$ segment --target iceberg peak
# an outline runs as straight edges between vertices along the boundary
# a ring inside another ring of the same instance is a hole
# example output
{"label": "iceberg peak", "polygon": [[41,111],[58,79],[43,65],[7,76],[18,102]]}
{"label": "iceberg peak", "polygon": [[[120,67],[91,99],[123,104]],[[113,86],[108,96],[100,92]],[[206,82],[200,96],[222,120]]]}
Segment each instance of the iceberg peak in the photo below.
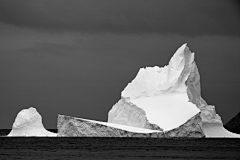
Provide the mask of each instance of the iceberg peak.
{"label": "iceberg peak", "polygon": [[125,87],[121,94],[122,97],[128,97],[131,99],[142,97],[153,96],[174,91],[175,92],[179,92],[186,91],[186,87],[185,82],[187,79],[190,73],[193,61],[194,61],[194,53],[190,51],[188,47],[187,48],[187,43],[185,43],[177,50],[170,60],[168,66],[161,67],[155,66],[156,67],[151,67],[141,68],[138,73],[134,80]]}

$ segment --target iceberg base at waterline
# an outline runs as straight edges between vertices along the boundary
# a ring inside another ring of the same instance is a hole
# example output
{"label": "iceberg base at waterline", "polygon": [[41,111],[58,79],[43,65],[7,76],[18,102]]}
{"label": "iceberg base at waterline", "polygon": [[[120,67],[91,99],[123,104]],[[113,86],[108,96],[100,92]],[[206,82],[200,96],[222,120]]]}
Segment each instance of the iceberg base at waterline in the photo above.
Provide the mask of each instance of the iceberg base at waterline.
{"label": "iceberg base at waterline", "polygon": [[219,137],[226,138],[240,138],[240,135],[238,134],[233,133],[225,129],[222,124],[216,123],[203,123],[202,127],[203,129],[203,131],[206,136],[206,138],[221,138]]}
{"label": "iceberg base at waterline", "polygon": [[22,128],[15,128],[11,130],[11,132],[6,136],[11,137],[56,137],[57,135],[57,133],[54,133],[49,131],[42,127],[26,127]]}

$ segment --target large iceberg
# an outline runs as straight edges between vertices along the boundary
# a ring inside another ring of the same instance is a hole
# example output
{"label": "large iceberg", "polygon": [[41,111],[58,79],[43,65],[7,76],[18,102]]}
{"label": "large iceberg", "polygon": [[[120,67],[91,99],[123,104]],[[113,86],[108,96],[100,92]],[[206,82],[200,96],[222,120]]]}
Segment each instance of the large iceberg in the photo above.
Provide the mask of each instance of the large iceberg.
{"label": "large iceberg", "polygon": [[176,137],[193,137],[197,138],[210,137],[240,137],[240,135],[232,133],[224,129],[220,116],[217,114],[213,105],[208,105],[201,96],[200,81],[200,76],[194,58],[194,53],[190,51],[185,43],[176,52],[170,60],[169,65],[162,67],[151,67],[141,68],[135,78],[125,88],[121,94],[121,99],[112,108],[108,114],[108,122],[103,122],[67,116],[65,115],[58,115],[57,126],[58,130],[58,134],[47,131],[42,124],[42,118],[35,108],[25,109],[18,113],[9,136],[49,136],[70,137],[74,136],[89,137],[144,137],[167,138]]}
{"label": "large iceberg", "polygon": [[[149,126],[154,126],[154,128],[160,128],[166,131],[172,130],[184,124],[192,117],[199,113],[201,118],[200,125],[206,137],[211,137],[215,134],[211,134],[212,130],[210,129],[208,124],[215,126],[215,130],[222,133],[215,136],[220,137],[238,137],[238,135],[228,132],[222,127],[222,122],[220,116],[216,114],[215,107],[206,103],[201,97],[200,80],[200,76],[194,58],[194,53],[190,51],[186,44],[183,44],[176,52],[170,60],[169,64],[167,66],[161,67],[156,66],[152,67],[141,68],[135,78],[125,88],[122,92],[120,101],[114,105],[108,114],[108,122],[145,128],[149,128]],[[140,109],[141,114],[138,113]],[[132,108],[131,112],[128,111]]]}
{"label": "large iceberg", "polygon": [[30,108],[21,110],[17,115],[17,116],[13,125],[12,128],[11,132],[7,135],[10,136],[49,136],[53,137],[58,135],[55,133],[50,132],[45,129],[42,123],[42,118],[35,108],[31,107]]}

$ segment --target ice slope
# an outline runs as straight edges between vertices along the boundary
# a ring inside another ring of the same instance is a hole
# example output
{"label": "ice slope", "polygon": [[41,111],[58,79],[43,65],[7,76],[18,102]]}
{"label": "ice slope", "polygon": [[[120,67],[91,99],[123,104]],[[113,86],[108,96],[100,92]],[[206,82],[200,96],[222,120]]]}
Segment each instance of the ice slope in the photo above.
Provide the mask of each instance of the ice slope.
{"label": "ice slope", "polygon": [[42,118],[35,108],[31,107],[30,108],[21,110],[17,115],[17,116],[13,125],[12,128],[11,132],[8,135],[9,137],[14,136],[49,136],[53,137],[58,135],[55,133],[50,132],[45,129],[42,123]]}
{"label": "ice slope", "polygon": [[120,129],[125,130],[130,132],[141,133],[147,133],[162,132],[158,130],[153,130],[141,128],[135,127],[124,125],[112,123],[98,121],[86,119],[80,118],[76,118],[78,119],[91,122],[104,125],[111,127]]}
{"label": "ice slope", "polygon": [[146,112],[142,109],[131,103],[127,100],[123,98],[124,99],[119,100],[109,112],[108,117],[108,122],[113,123],[125,125],[127,126],[131,126],[135,127],[148,129],[155,130],[164,131],[158,125],[149,123],[149,122],[146,116]]}
{"label": "ice slope", "polygon": [[238,134],[237,134],[230,132],[224,128],[222,124],[216,123],[203,123],[202,127],[203,129],[203,131],[206,136],[206,138],[222,138],[220,137],[225,138],[240,138],[240,135]]}

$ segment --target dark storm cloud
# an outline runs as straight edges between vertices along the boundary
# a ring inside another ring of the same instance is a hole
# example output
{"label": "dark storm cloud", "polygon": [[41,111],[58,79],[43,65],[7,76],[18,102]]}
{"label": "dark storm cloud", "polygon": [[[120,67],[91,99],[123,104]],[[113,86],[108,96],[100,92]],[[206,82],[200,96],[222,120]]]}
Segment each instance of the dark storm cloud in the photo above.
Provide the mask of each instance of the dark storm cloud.
{"label": "dark storm cloud", "polygon": [[191,36],[195,36],[208,34],[215,35],[225,35],[240,36],[240,25],[239,4],[237,1],[217,0],[160,0],[91,0],[56,0],[26,0],[22,1],[12,0],[0,0],[0,20],[1,22],[23,27],[28,27],[41,29],[77,31],[82,32],[95,32],[99,33],[103,32],[124,33],[147,33],[170,34],[179,34]]}

